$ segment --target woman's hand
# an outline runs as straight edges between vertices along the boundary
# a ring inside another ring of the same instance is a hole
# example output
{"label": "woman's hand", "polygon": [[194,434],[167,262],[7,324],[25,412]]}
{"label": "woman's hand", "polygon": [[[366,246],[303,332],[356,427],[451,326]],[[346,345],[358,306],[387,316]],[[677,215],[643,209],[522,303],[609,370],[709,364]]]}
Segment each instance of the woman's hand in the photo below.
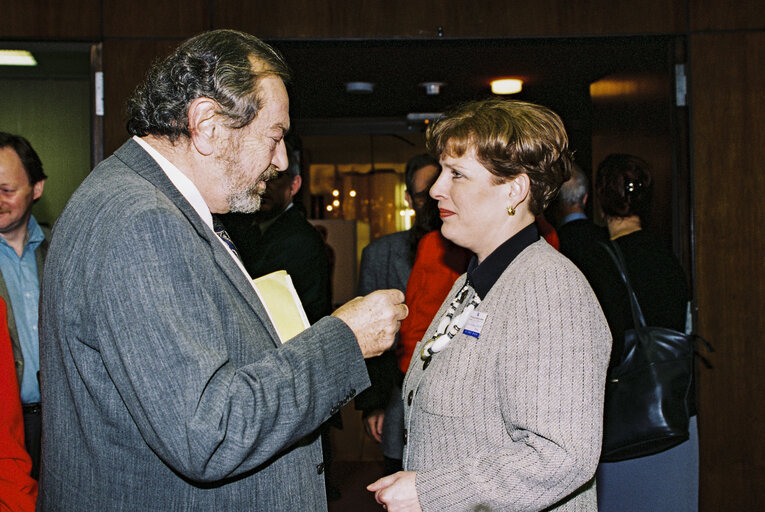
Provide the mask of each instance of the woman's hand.
{"label": "woman's hand", "polygon": [[367,486],[367,490],[374,492],[376,501],[381,504],[383,508],[391,512],[422,512],[417,495],[415,486],[416,476],[417,472],[405,471],[400,471],[394,474],[386,476]]}

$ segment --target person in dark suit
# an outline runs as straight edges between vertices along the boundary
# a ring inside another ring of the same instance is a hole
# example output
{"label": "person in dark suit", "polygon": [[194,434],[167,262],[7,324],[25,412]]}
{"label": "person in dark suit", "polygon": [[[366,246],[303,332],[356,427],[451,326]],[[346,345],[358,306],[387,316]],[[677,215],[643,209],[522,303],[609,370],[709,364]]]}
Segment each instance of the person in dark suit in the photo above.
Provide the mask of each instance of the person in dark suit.
{"label": "person in dark suit", "polygon": [[41,197],[46,178],[40,158],[29,142],[21,136],[0,132],[0,295],[7,305],[7,321],[23,410],[25,446],[32,459],[32,478],[37,479],[39,475],[41,436],[41,411],[38,375],[39,365],[39,349],[38,318],[40,283],[50,235],[49,229],[39,224],[31,213],[33,203]]}
{"label": "person in dark suit", "polygon": [[586,276],[591,275],[593,265],[598,265],[599,243],[608,240],[607,228],[595,225],[588,217],[586,213],[590,190],[588,178],[579,166],[574,165],[571,172],[571,177],[562,185],[557,197],[549,209],[557,225],[557,232],[559,240],[559,250],[576,264]]}
{"label": "person in dark suit", "polygon": [[289,165],[287,170],[267,182],[259,210],[250,214],[232,213],[219,216],[237,248],[243,263],[250,275],[255,278],[280,270],[285,270],[290,275],[307,315],[309,322],[313,323],[332,312],[329,260],[321,234],[307,221],[300,205],[293,202],[302,185],[298,159],[293,151],[288,151]]}
{"label": "person in dark suit", "polygon": [[90,173],[59,216],[50,246],[41,297],[41,385],[43,405],[43,459],[37,510],[238,510],[326,510],[322,456],[318,437],[311,433],[369,383],[363,358],[379,354],[392,343],[399,320],[407,314],[401,291],[386,290],[353,300],[283,344],[226,234],[213,228],[212,213],[256,211],[267,180],[288,166],[283,136],[289,128],[286,64],[276,51],[251,35],[219,29],[189,39],[164,61],[155,64],[128,104],[128,131],[134,136]]}

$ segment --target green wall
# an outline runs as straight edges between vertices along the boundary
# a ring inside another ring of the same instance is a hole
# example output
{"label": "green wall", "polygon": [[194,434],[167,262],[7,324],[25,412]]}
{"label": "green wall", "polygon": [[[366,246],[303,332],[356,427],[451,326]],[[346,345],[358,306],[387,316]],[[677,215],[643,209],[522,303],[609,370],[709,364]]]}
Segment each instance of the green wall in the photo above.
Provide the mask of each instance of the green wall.
{"label": "green wall", "polygon": [[42,160],[44,170],[48,176],[42,197],[33,207],[33,213],[39,222],[53,224],[71,195],[90,171],[90,86],[87,79],[0,79],[0,130],[24,136],[28,139]]}

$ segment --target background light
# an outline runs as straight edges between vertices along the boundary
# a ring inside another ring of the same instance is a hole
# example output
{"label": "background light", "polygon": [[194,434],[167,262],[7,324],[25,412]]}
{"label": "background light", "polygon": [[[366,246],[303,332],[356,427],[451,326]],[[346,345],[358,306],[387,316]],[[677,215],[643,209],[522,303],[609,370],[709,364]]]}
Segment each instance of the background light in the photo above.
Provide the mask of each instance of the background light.
{"label": "background light", "polygon": [[0,65],[17,66],[36,66],[37,62],[33,56],[29,51],[21,50],[0,50]]}
{"label": "background light", "polygon": [[514,94],[520,92],[522,89],[523,80],[515,79],[499,79],[491,82],[491,89],[493,94],[505,95],[506,94]]}

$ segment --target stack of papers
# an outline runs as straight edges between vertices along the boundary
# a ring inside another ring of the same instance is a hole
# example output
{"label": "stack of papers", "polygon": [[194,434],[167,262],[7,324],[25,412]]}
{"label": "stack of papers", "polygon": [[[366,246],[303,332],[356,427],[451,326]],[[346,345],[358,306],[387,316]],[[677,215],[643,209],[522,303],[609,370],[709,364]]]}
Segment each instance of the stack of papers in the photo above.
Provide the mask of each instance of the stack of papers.
{"label": "stack of papers", "polygon": [[310,326],[308,319],[289,275],[286,271],[281,270],[266,275],[253,280],[255,289],[268,314],[269,318],[276,329],[282,343],[286,342]]}

